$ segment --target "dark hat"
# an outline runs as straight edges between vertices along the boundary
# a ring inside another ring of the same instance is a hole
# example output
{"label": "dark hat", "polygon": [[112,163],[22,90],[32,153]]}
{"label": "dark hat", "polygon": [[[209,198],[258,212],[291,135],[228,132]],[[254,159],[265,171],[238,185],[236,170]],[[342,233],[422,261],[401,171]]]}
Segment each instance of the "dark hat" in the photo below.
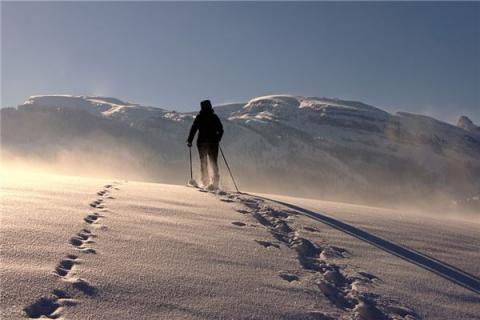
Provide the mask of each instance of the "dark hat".
{"label": "dark hat", "polygon": [[203,100],[203,102],[202,100],[200,104],[201,106],[201,110],[210,110],[212,109],[212,105],[210,100]]}

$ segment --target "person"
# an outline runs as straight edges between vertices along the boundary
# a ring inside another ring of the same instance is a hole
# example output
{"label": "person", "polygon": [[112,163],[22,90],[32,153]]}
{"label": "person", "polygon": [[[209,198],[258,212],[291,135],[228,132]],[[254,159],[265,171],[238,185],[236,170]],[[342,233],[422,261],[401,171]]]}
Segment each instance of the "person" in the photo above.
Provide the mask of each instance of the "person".
{"label": "person", "polygon": [[[188,147],[191,147],[195,135],[198,130],[199,133],[197,139],[197,143],[200,159],[201,179],[203,186],[212,189],[218,189],[220,175],[219,177],[218,160],[219,143],[221,140],[224,132],[222,124],[219,118],[214,112],[210,100],[205,100],[200,102],[201,109],[194,121],[191,127],[187,142]],[[213,172],[209,176],[209,165]]]}

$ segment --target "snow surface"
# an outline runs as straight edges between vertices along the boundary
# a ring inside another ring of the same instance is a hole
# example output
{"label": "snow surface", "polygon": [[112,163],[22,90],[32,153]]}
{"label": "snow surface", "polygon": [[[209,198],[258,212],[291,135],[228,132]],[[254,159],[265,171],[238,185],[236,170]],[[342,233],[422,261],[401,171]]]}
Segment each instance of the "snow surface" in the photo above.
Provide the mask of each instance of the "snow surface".
{"label": "snow surface", "polygon": [[[480,319],[480,299],[478,291],[480,227],[478,223],[416,214],[386,209],[267,195],[201,192],[197,189],[180,186],[47,175],[2,174],[1,273],[1,319],[21,319],[27,316],[70,319],[389,319]],[[419,263],[385,251],[389,241],[411,248],[455,266],[471,275],[470,289],[442,276],[440,269],[425,270]],[[374,246],[356,236],[345,232],[307,216],[308,210],[361,229],[386,241],[383,246]]]}

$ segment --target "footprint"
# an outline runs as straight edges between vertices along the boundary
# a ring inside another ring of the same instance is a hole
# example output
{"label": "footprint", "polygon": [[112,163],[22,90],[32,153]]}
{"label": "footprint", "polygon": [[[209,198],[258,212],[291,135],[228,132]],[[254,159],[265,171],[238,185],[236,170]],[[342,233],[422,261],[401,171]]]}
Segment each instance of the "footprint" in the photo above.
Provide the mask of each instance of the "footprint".
{"label": "footprint", "polygon": [[95,249],[91,248],[84,248],[80,249],[83,253],[90,254],[95,254],[97,253]]}
{"label": "footprint", "polygon": [[320,259],[326,260],[330,258],[346,258],[350,256],[350,253],[346,249],[338,247],[332,246],[326,246],[322,251],[320,255]]}
{"label": "footprint", "polygon": [[233,226],[234,225],[242,227],[247,225],[246,224],[242,222],[232,222]]}
{"label": "footprint", "polygon": [[286,234],[290,234],[294,232],[294,230],[284,221],[280,220],[276,222],[273,229],[278,233],[278,232]]}
{"label": "footprint", "polygon": [[72,237],[70,240],[70,244],[71,244],[76,247],[81,247],[83,244],[83,240],[80,238],[76,237]]}
{"label": "footprint", "polygon": [[54,313],[61,306],[58,302],[58,297],[43,297],[38,300],[32,304],[24,308],[24,310],[30,318],[36,318],[45,317],[51,319],[57,319],[60,315]]}
{"label": "footprint", "polygon": [[264,216],[258,212],[255,212],[251,214],[258,222],[264,226],[269,227],[273,227],[273,224]]}
{"label": "footprint", "polygon": [[298,238],[294,239],[294,247],[298,254],[303,257],[313,258],[317,258],[319,254],[322,251],[314,243],[306,239],[302,238]]}
{"label": "footprint", "polygon": [[107,194],[107,190],[103,190],[96,193],[98,194],[96,195],[103,196]]}
{"label": "footprint", "polygon": [[90,205],[91,207],[99,209],[103,209],[104,207],[104,205],[100,204],[104,201],[101,199],[97,199],[99,200],[96,200],[90,203]]}
{"label": "footprint", "polygon": [[259,201],[257,201],[253,199],[245,198],[241,198],[242,202],[248,205],[259,205]]}
{"label": "footprint", "polygon": [[80,232],[75,236],[70,239],[70,242],[73,246],[78,247],[82,247],[84,244],[89,243],[94,243],[94,241],[90,239],[91,237],[91,235]]}
{"label": "footprint", "polygon": [[78,290],[87,295],[92,296],[96,294],[97,293],[97,289],[88,283],[86,280],[79,278],[80,279],[76,279],[73,283],[73,287]]}
{"label": "footprint", "polygon": [[282,279],[287,281],[290,282],[295,281],[299,281],[299,277],[297,275],[290,273],[284,272],[280,272],[279,275]]}
{"label": "footprint", "polygon": [[319,233],[320,231],[315,228],[306,226],[304,226],[303,229],[313,233]]}
{"label": "footprint", "polygon": [[277,244],[275,244],[269,241],[255,240],[254,241],[266,248],[273,247],[274,247],[278,249],[281,247]]}
{"label": "footprint", "polygon": [[276,218],[288,218],[289,216],[289,214],[285,212],[280,210],[276,210],[271,208],[268,208],[267,212],[266,212],[267,214]]}
{"label": "footprint", "polygon": [[333,304],[339,308],[344,309],[352,309],[354,306],[354,304],[346,299],[341,291],[335,286],[329,283],[322,281],[318,284],[318,286],[321,291]]}
{"label": "footprint", "polygon": [[32,304],[28,306],[23,309],[25,311],[29,318],[39,318],[56,319],[60,317],[61,306],[72,306],[77,304],[77,301],[71,298],[64,290],[54,289],[51,296],[47,297],[42,297]]}
{"label": "footprint", "polygon": [[85,241],[86,240],[88,240],[90,236],[89,234],[83,233],[81,232],[77,234],[79,238],[80,238]]}
{"label": "footprint", "polygon": [[52,293],[60,299],[68,299],[70,298],[67,293],[68,292],[62,291],[64,290],[54,289]]}
{"label": "footprint", "polygon": [[108,184],[103,187],[108,189],[112,187],[112,185]]}
{"label": "footprint", "polygon": [[88,229],[85,228],[81,230],[80,233],[87,234],[93,237],[96,237],[96,235],[92,234],[92,232]]}
{"label": "footprint", "polygon": [[297,253],[298,259],[303,268],[309,270],[319,271],[321,268],[320,261],[317,260],[320,250],[315,244],[308,240],[303,238],[297,238],[293,240],[293,247]]}
{"label": "footprint", "polygon": [[347,281],[346,279],[338,270],[334,269],[333,270],[329,270],[324,273],[324,277],[328,282],[333,283],[336,287],[341,286],[346,285],[344,284],[348,282]]}
{"label": "footprint", "polygon": [[85,232],[84,230],[80,231],[77,235],[86,243],[94,243],[94,241],[90,239],[96,237],[96,235],[91,233],[92,232]]}
{"label": "footprint", "polygon": [[360,302],[355,306],[354,311],[359,315],[361,319],[370,320],[388,320],[388,317],[380,310],[373,304],[364,302]]}
{"label": "footprint", "polygon": [[73,255],[70,255],[69,258],[61,260],[60,262],[55,269],[56,274],[63,277],[67,276],[68,274],[71,270],[76,262],[77,257]]}
{"label": "footprint", "polygon": [[96,222],[99,218],[98,215],[93,215],[94,214],[90,215],[87,215],[84,219],[84,221],[90,224],[92,224]]}
{"label": "footprint", "polygon": [[356,273],[358,273],[358,274],[367,279],[371,281],[381,280],[378,277],[370,273],[364,271],[360,271]]}

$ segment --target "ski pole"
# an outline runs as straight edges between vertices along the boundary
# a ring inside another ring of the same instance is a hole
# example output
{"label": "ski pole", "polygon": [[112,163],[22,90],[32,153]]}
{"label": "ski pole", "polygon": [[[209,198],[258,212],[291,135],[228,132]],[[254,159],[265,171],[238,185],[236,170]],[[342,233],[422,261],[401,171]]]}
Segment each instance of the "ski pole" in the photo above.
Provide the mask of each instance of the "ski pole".
{"label": "ski pole", "polygon": [[220,145],[219,146],[220,151],[225,163],[230,175],[234,185],[237,192],[237,193],[241,193],[240,192],[235,181],[232,173],[229,166],[222,149]]}
{"label": "ski pole", "polygon": [[189,147],[190,164],[190,168],[191,180],[193,180],[193,176],[192,163],[192,158],[191,147]]}

